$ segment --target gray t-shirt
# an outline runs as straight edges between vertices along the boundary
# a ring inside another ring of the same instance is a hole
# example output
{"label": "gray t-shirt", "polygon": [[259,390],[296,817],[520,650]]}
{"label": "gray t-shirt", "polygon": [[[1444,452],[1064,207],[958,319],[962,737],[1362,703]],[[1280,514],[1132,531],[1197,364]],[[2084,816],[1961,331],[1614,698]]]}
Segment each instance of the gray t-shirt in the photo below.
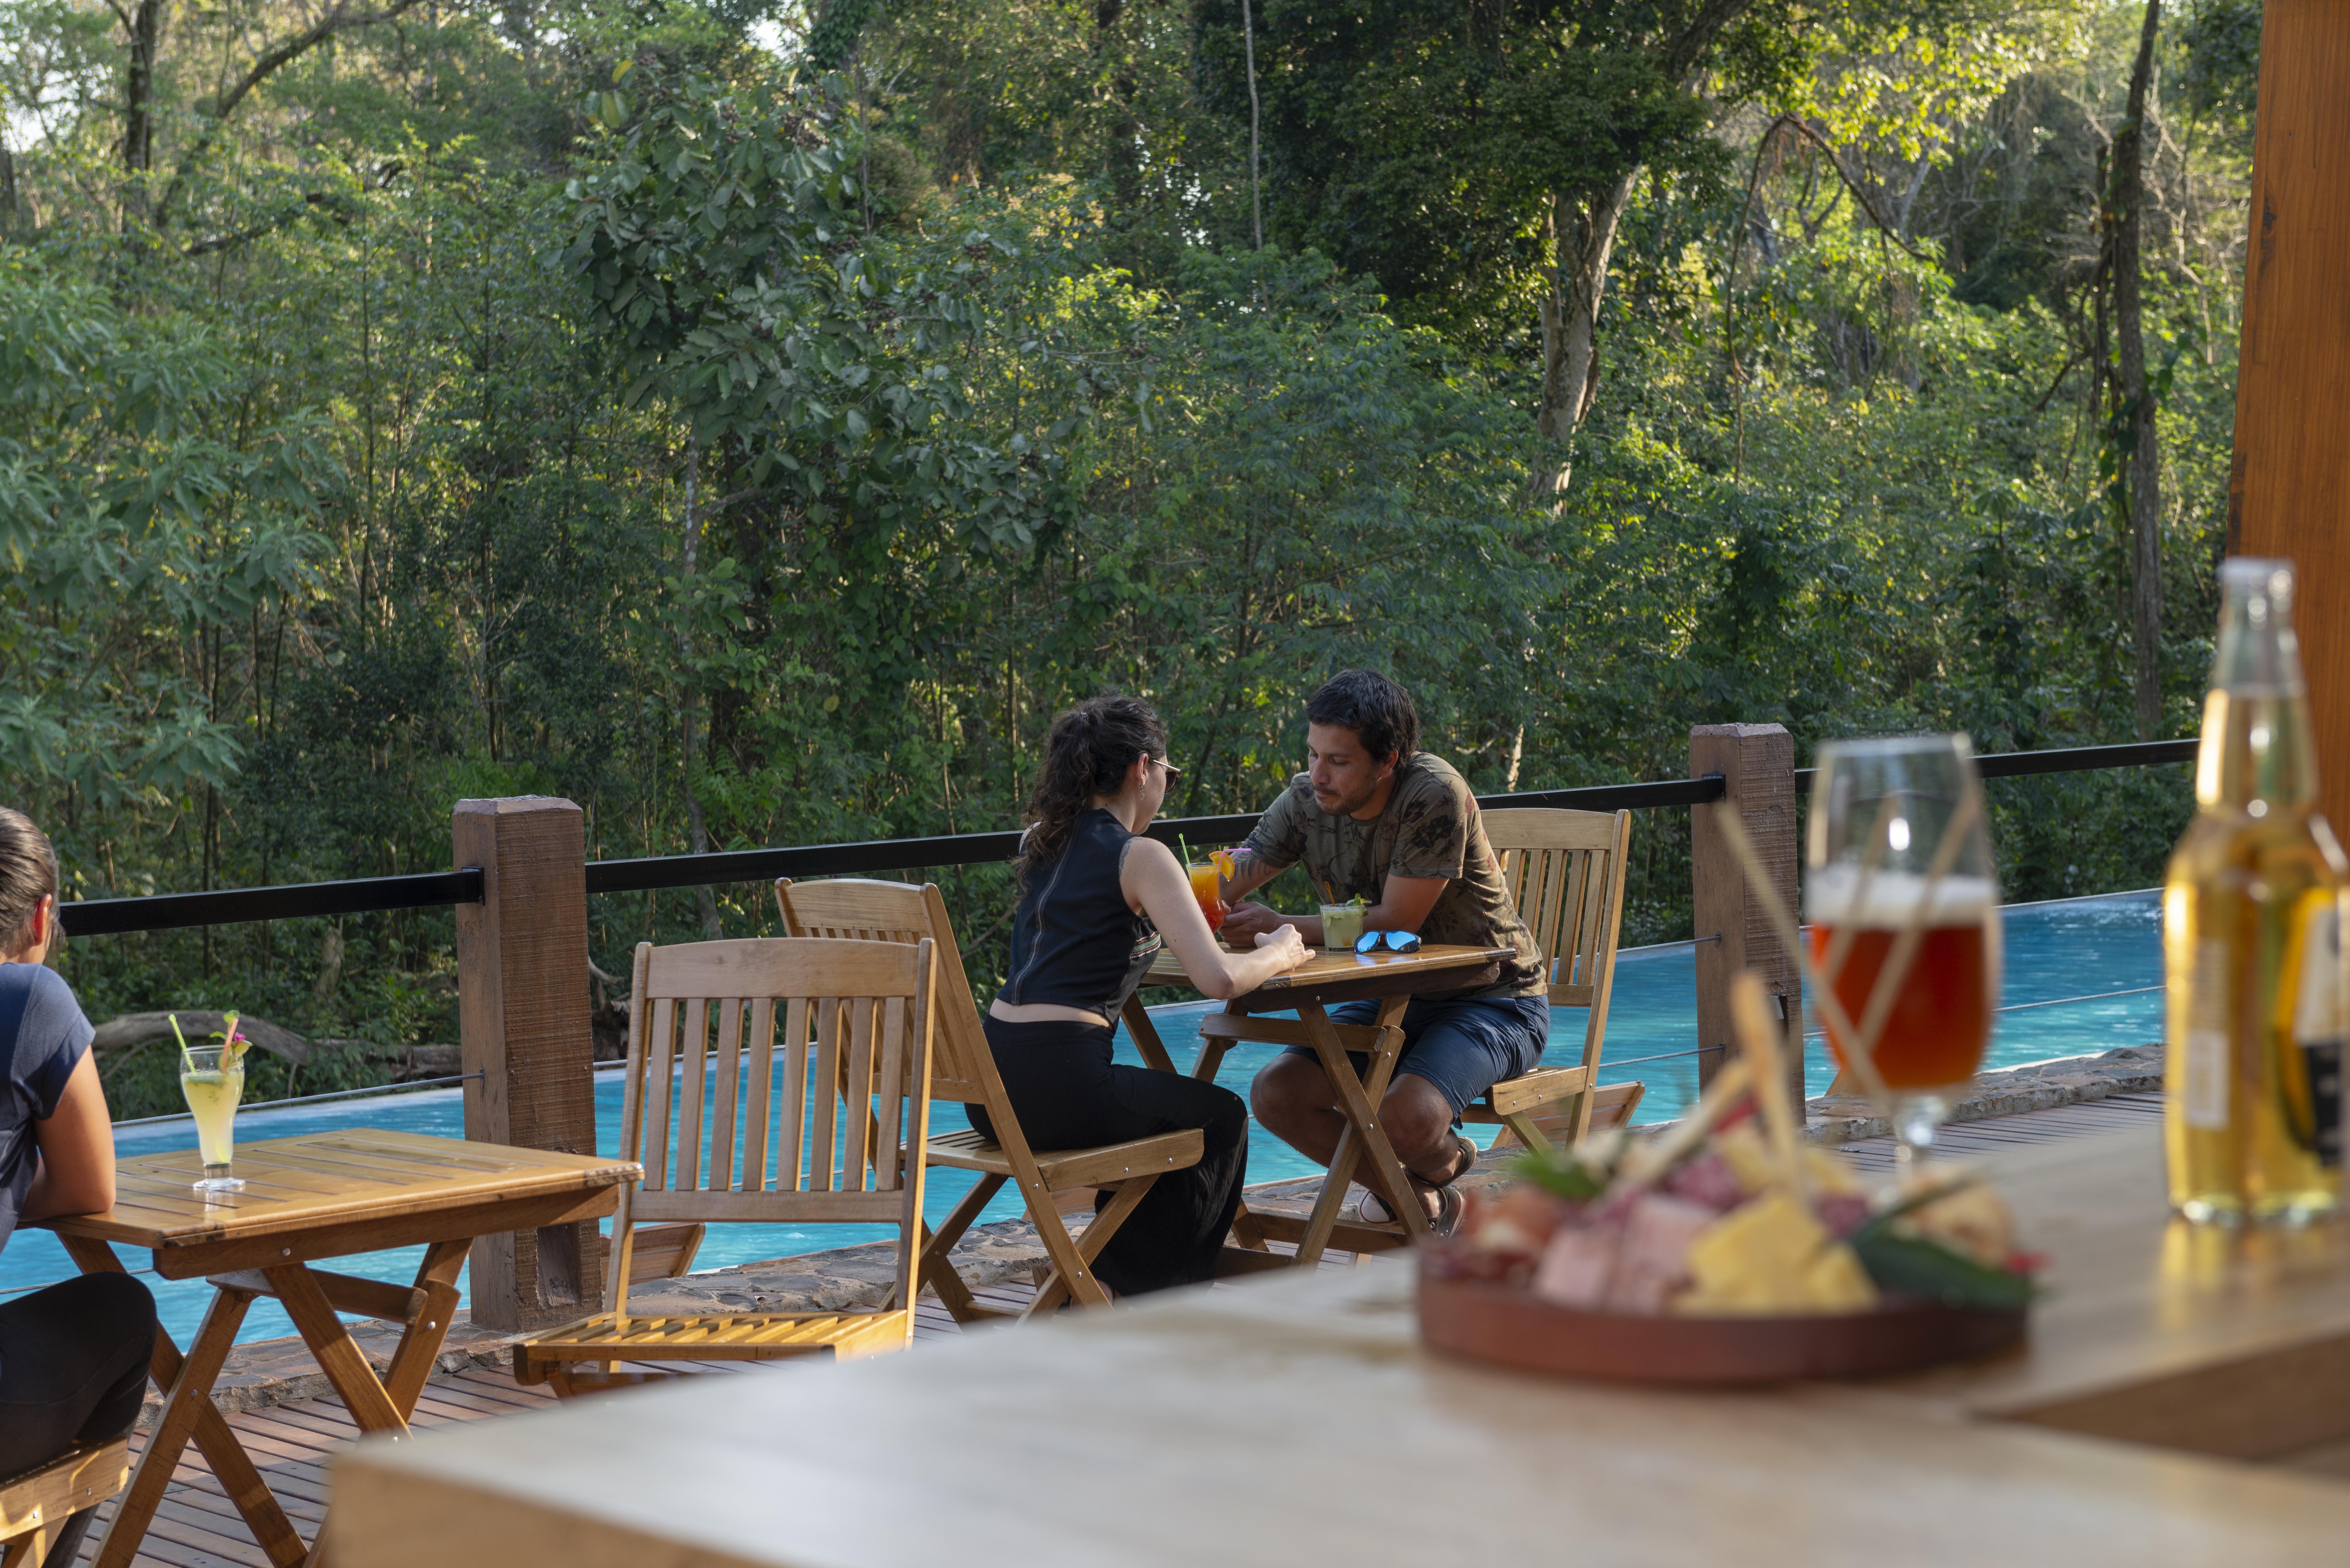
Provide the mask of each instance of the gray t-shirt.
{"label": "gray t-shirt", "polygon": [[1378,904],[1388,876],[1449,880],[1419,930],[1430,944],[1512,947],[1515,956],[1503,962],[1498,983],[1485,988],[1429,994],[1429,1001],[1547,995],[1547,981],[1539,950],[1513,901],[1502,867],[1483,830],[1473,794],[1455,768],[1430,753],[1420,751],[1398,768],[1388,806],[1372,823],[1325,812],[1315,804],[1308,775],[1300,774],[1265,812],[1247,840],[1248,848],[1276,871],[1303,861],[1309,878],[1334,889],[1341,901],[1358,896]]}
{"label": "gray t-shirt", "polygon": [[39,1163],[34,1124],[54,1115],[71,1075],[90,1045],[95,1033],[62,976],[40,965],[0,964],[0,1064],[5,1067],[5,1091],[0,1091],[0,1248],[4,1248],[16,1225]]}

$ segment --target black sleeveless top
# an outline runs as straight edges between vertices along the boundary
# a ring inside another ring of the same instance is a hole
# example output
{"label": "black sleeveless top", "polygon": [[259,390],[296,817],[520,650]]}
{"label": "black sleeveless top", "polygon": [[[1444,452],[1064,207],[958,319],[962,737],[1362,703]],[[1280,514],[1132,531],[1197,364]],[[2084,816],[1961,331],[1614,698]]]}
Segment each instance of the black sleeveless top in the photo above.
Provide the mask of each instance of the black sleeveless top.
{"label": "black sleeveless top", "polygon": [[1123,854],[1135,836],[1107,810],[1097,808],[1080,816],[1056,861],[1033,870],[1017,909],[1011,940],[1011,971],[1000,997],[1010,1005],[1053,1004],[1096,1012],[1114,1023],[1163,942],[1152,921],[1128,909],[1119,880]]}

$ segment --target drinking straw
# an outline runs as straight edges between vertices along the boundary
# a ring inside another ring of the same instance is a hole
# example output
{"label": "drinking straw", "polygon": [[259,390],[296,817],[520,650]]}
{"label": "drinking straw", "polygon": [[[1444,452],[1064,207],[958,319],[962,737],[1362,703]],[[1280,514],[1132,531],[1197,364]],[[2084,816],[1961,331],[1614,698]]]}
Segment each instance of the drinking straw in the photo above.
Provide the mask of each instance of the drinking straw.
{"label": "drinking straw", "polygon": [[1831,986],[1823,980],[1808,958],[1797,925],[1768,879],[1769,876],[1736,814],[1724,812],[1716,820],[1747,875],[1749,884],[1785,951],[1794,958],[1822,1019],[1831,1032],[1854,1044],[1846,1064],[1862,1082],[1863,1092],[1881,1116],[1890,1119],[1894,1113],[1890,1094],[1873,1061],[1874,1040],[1857,1037]]}
{"label": "drinking straw", "polygon": [[1752,1063],[1755,1098],[1765,1133],[1765,1145],[1777,1169],[1777,1180],[1799,1199],[1808,1201],[1809,1194],[1799,1149],[1801,1119],[1790,1103],[1787,1082],[1781,1070],[1780,1033],[1771,1018],[1762,981],[1751,969],[1740,969],[1731,979],[1730,998],[1733,1023],[1743,1057]]}
{"label": "drinking straw", "polygon": [[188,1072],[195,1071],[190,1052],[175,1013],[169,1013],[167,1018],[178,1040],[182,1054],[183,1065]]}
{"label": "drinking straw", "polygon": [[1626,1155],[1619,1173],[1626,1192],[1644,1189],[1662,1177],[1681,1156],[1696,1147],[1752,1086],[1754,1062],[1742,1055],[1722,1065],[1703,1091],[1697,1105],[1660,1137],[1636,1144]]}
{"label": "drinking straw", "polygon": [[224,1054],[226,1065],[234,1067],[239,1063],[250,1041],[240,1044],[237,1036],[239,1015],[231,1012],[224,1016],[225,1027],[224,1044]]}
{"label": "drinking straw", "polygon": [[1179,847],[1187,874],[1191,862],[1191,857],[1183,835],[1179,832],[1178,838]]}

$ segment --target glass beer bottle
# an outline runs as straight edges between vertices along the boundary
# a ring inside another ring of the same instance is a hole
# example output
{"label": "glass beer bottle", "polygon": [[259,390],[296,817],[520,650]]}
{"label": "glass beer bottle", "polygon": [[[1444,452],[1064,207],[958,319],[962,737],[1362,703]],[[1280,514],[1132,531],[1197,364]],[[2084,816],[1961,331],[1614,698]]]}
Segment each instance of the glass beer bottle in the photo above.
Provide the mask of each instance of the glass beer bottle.
{"label": "glass beer bottle", "polygon": [[2293,566],[2284,560],[2233,558],[2221,565],[2222,621],[2197,762],[2197,814],[2168,863],[2163,906],[2167,993],[2167,1151],[2171,1204],[2191,1220],[2304,1220],[2334,1212],[2340,1181],[2342,1049],[2346,1029],[2340,911],[2350,867],[2320,813],[2309,705],[2292,622]]}

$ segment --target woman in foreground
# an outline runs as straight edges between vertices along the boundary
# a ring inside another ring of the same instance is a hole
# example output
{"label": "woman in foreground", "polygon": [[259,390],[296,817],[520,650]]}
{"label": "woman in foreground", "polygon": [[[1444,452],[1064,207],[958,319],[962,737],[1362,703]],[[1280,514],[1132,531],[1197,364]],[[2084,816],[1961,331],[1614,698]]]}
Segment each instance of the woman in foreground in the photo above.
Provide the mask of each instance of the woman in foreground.
{"label": "woman in foreground", "polygon": [[[114,1157],[109,1117],[90,1046],[94,1032],[63,979],[45,964],[56,937],[56,861],[48,839],[21,813],[0,807],[0,1064],[6,1075],[0,1098],[0,1249],[19,1221],[104,1210],[114,1202]],[[0,1479],[13,1477],[58,1457],[78,1442],[109,1442],[130,1432],[140,1408],[156,1334],[153,1302],[145,1285],[125,1273],[89,1274],[0,1302]],[[75,1514],[46,1555],[47,1568],[72,1563],[95,1510]]]}
{"label": "woman in foreground", "polygon": [[[1212,999],[1242,995],[1312,956],[1289,926],[1258,938],[1254,952],[1226,953],[1201,913],[1182,867],[1167,846],[1139,836],[1159,809],[1176,769],[1167,763],[1165,729],[1149,707],[1134,698],[1106,696],[1085,701],[1055,722],[1018,866],[1021,891],[1011,941],[1011,974],[983,1023],[1009,1101],[1034,1148],[1087,1147],[1191,1128],[1203,1132],[1205,1152],[1197,1166],[1160,1176],[1095,1262],[1096,1276],[1117,1296],[1209,1281],[1239,1203],[1246,1168],[1246,1106],[1235,1093],[1187,1076],[1112,1063],[1113,1024],[1163,944],[1174,952],[1193,985]],[[971,1118],[983,1136],[995,1136],[983,1107],[971,1106]]]}

